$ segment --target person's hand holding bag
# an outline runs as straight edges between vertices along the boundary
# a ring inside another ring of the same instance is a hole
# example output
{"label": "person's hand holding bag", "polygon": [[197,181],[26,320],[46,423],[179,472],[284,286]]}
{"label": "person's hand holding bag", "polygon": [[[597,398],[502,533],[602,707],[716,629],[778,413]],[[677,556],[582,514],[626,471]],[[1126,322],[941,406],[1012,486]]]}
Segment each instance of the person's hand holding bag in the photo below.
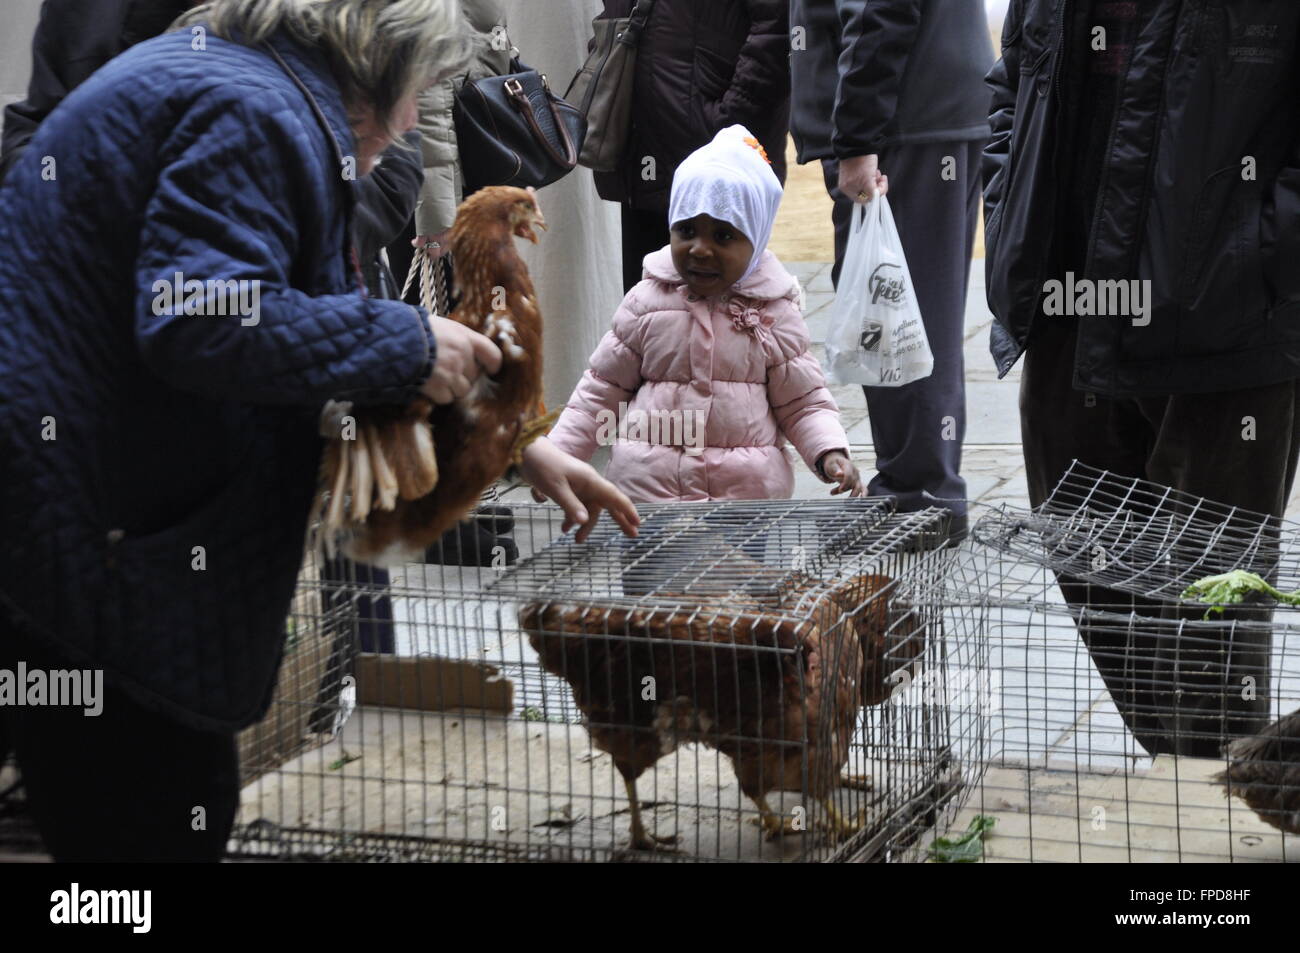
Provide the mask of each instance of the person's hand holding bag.
{"label": "person's hand holding bag", "polygon": [[839,165],[838,188],[842,195],[857,203],[866,203],[877,197],[886,195],[888,191],[888,177],[879,170],[878,164],[879,156],[874,154],[840,160]]}

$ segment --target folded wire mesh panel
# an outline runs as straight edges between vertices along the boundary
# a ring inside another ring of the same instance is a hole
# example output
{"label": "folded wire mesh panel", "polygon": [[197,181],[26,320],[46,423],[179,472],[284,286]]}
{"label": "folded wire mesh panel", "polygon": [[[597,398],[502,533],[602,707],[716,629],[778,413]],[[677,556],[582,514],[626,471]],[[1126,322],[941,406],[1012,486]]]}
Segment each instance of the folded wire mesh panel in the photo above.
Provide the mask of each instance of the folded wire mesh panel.
{"label": "folded wire mesh panel", "polygon": [[1000,683],[990,720],[990,761],[977,794],[944,833],[945,843],[981,839],[984,860],[1101,861],[1300,860],[1300,644],[1285,590],[1297,589],[1298,526],[1075,464],[1046,502],[1033,512],[1003,507],[979,519],[949,578],[950,603],[983,597],[992,672]]}
{"label": "folded wire mesh panel", "polygon": [[261,766],[246,788],[231,852],[238,856],[355,860],[785,860],[904,859],[925,833],[955,817],[982,768],[987,702],[953,704],[955,681],[987,670],[987,649],[970,613],[946,617],[938,600],[955,554],[926,546],[947,530],[942,511],[894,515],[878,500],[707,503],[643,507],[640,535],[630,540],[605,522],[582,545],[560,533],[561,513],[551,506],[513,505],[513,552],[480,566],[408,565],[383,578],[355,567],[330,567],[304,578],[291,625],[339,634],[325,670],[340,673],[309,701],[279,697],[275,707],[308,706],[307,731],[317,740],[272,770]]}

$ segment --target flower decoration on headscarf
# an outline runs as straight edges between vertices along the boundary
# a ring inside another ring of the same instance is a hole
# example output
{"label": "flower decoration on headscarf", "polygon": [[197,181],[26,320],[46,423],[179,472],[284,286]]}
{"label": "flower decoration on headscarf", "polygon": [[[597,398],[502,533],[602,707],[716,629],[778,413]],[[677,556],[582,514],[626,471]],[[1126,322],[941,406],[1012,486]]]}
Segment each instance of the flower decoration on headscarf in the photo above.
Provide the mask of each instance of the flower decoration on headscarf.
{"label": "flower decoration on headscarf", "polygon": [[770,159],[765,149],[756,137],[751,136],[744,139],[745,143],[758,152],[769,166],[772,164]]}
{"label": "flower decoration on headscarf", "polygon": [[729,299],[727,307],[733,327],[737,332],[748,333],[757,340],[764,341],[770,337],[767,327],[762,320],[762,313],[750,300],[737,296]]}

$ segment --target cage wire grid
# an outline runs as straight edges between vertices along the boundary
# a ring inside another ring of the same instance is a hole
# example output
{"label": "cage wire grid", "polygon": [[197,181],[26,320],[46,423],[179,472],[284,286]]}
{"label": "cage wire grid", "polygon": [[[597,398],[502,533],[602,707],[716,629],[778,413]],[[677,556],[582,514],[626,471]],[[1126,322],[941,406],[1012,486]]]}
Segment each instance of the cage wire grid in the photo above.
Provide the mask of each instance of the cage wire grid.
{"label": "cage wire grid", "polygon": [[[395,653],[355,657],[359,703],[338,734],[318,733],[316,746],[249,783],[232,845],[234,855],[290,859],[830,860],[899,854],[946,812],[952,815],[979,765],[975,712],[951,710],[944,682],[954,659],[979,672],[975,632],[957,632],[936,614],[931,592],[946,575],[949,551],[906,552],[920,537],[944,533],[947,517],[941,510],[895,515],[879,500],[689,504],[643,507],[640,537],[630,541],[606,524],[581,545],[559,533],[559,509],[528,504],[513,506],[519,560],[509,568],[407,565],[383,585],[353,578],[344,585],[305,572],[302,590],[321,605],[390,605]],[[630,850],[633,831],[625,778],[634,773],[645,840],[676,834],[677,843]],[[770,826],[778,814],[801,830],[767,840],[760,806],[741,791],[762,791]],[[668,688],[657,704],[636,704],[646,672]],[[902,669],[918,672],[927,687],[902,683]]]}
{"label": "cage wire grid", "polygon": [[[1245,861],[1297,859],[1296,825],[1300,822],[1300,724],[1290,715],[1300,709],[1300,667],[1293,611],[1256,593],[1219,610],[1182,594],[1201,578],[1240,568],[1286,587],[1295,574],[1296,524],[1207,501],[1076,463],[1042,505],[1031,511],[1002,505],[982,515],[945,583],[947,605],[982,602],[992,670],[999,683],[989,721],[988,765],[976,792],[947,833],[961,832],[981,814],[996,822],[983,844],[984,860],[1091,861]],[[1223,748],[1234,739],[1264,734],[1271,742],[1245,754]],[[1232,771],[1234,796],[1228,797],[1219,774]]]}
{"label": "cage wire grid", "polygon": [[[1286,591],[1300,588],[1300,526],[1075,463],[1039,508],[988,507],[960,547],[927,551],[916,542],[946,531],[941,512],[895,514],[877,501],[785,501],[644,507],[641,536],[627,541],[607,522],[583,545],[560,533],[561,513],[551,505],[512,504],[516,554],[493,550],[480,566],[407,564],[386,575],[308,555],[286,627],[286,654],[269,716],[239,737],[245,788],[231,848],[232,859],[409,861],[935,860],[1034,861],[1271,861],[1296,859],[1300,807],[1300,677],[1294,609],[1255,591],[1218,613],[1182,593],[1204,576],[1243,569]],[[591,732],[662,738],[663,753],[635,777],[646,836],[678,836],[677,844],[633,850],[628,792],[612,758]],[[632,662],[651,669],[685,705],[663,704],[661,722],[630,726],[575,699],[575,684],[633,700],[640,687]],[[790,791],[767,791],[771,812],[789,820],[801,808],[806,829],[767,841],[736,767],[766,759]],[[812,670],[800,646],[814,630],[827,665]],[[0,817],[0,842],[25,844],[6,813]],[[851,716],[834,700],[839,678],[849,687]],[[722,718],[729,701],[752,720]],[[1229,797],[1219,773],[1233,772]]]}
{"label": "cage wire grid", "polygon": [[1210,501],[1142,480],[1118,476],[1075,461],[1042,505],[1031,511],[1007,507],[984,518],[975,533],[978,540],[1001,551],[1013,553],[1099,585],[1156,600],[1180,600],[1186,587],[1204,577],[1240,569],[1256,573],[1283,590],[1300,589],[1300,523]]}

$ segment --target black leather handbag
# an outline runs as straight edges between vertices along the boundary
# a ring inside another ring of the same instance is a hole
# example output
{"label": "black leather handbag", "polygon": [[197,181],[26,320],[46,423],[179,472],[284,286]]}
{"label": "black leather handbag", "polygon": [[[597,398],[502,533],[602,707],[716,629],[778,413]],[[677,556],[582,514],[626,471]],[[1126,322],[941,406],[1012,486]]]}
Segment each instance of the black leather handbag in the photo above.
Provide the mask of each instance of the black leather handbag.
{"label": "black leather handbag", "polygon": [[577,166],[587,128],[586,118],[575,107],[551,93],[546,77],[514,60],[511,74],[466,81],[455,96],[454,118],[466,195],[488,185],[508,185],[540,188],[563,177]]}

